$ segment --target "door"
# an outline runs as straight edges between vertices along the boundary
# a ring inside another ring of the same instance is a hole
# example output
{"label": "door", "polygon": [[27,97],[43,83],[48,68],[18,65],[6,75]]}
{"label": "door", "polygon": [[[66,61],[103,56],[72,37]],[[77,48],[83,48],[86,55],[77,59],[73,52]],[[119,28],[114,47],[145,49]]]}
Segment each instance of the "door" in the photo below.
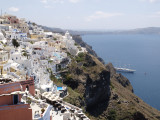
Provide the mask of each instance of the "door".
{"label": "door", "polygon": [[18,95],[14,95],[13,98],[13,104],[18,104]]}

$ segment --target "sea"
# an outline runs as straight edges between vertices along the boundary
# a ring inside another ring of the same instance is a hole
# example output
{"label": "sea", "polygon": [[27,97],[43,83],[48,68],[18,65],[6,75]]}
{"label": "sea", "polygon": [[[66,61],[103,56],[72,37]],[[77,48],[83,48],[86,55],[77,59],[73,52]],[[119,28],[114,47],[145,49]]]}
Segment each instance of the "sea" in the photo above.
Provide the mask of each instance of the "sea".
{"label": "sea", "polygon": [[120,67],[133,69],[137,71],[134,73],[122,73],[123,75],[129,79],[133,87],[134,91],[135,94],[148,104],[157,109],[160,110],[160,35],[156,35],[136,34],[98,34],[94,35],[89,34],[91,35],[82,35],[83,41],[92,46],[93,50],[97,53],[99,57],[103,58],[106,64],[110,62],[116,67]]}

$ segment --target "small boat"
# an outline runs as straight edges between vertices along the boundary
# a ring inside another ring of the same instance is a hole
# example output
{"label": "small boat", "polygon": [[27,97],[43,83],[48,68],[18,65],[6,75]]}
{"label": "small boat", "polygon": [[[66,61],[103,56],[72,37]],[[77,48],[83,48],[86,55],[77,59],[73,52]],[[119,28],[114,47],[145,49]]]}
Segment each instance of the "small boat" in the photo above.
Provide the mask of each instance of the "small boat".
{"label": "small boat", "polygon": [[115,67],[116,71],[119,72],[134,73],[136,70],[125,68],[119,68]]}

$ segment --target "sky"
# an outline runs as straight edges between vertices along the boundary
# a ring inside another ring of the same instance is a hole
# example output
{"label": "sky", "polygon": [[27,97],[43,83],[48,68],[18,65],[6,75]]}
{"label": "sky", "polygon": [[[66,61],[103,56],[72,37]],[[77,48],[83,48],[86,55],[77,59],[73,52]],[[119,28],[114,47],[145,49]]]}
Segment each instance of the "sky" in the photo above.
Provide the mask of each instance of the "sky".
{"label": "sky", "polygon": [[44,25],[49,27],[53,27],[65,29],[82,30],[118,30],[131,29],[149,27],[160,27],[160,0],[0,0],[0,9],[2,9],[2,13],[6,13],[10,14],[15,15],[20,18],[26,18],[26,20],[30,20],[37,23],[37,24]]}

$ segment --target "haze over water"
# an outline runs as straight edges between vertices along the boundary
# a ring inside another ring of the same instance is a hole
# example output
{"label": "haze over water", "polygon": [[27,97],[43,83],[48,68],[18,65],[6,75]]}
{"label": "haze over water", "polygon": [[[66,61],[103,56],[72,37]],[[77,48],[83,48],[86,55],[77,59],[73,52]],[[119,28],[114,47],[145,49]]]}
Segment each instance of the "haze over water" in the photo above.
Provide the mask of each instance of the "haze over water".
{"label": "haze over water", "polygon": [[105,60],[106,64],[110,62],[116,67],[124,67],[137,70],[134,74],[128,73],[123,73],[123,75],[129,79],[134,89],[134,93],[138,96],[144,101],[153,107],[159,110],[160,110],[160,35],[139,35],[141,34],[133,35],[127,35],[123,34],[117,35],[111,35],[108,34],[104,35],[86,35],[82,36],[83,40],[90,45],[91,45],[98,55],[99,56]]}

